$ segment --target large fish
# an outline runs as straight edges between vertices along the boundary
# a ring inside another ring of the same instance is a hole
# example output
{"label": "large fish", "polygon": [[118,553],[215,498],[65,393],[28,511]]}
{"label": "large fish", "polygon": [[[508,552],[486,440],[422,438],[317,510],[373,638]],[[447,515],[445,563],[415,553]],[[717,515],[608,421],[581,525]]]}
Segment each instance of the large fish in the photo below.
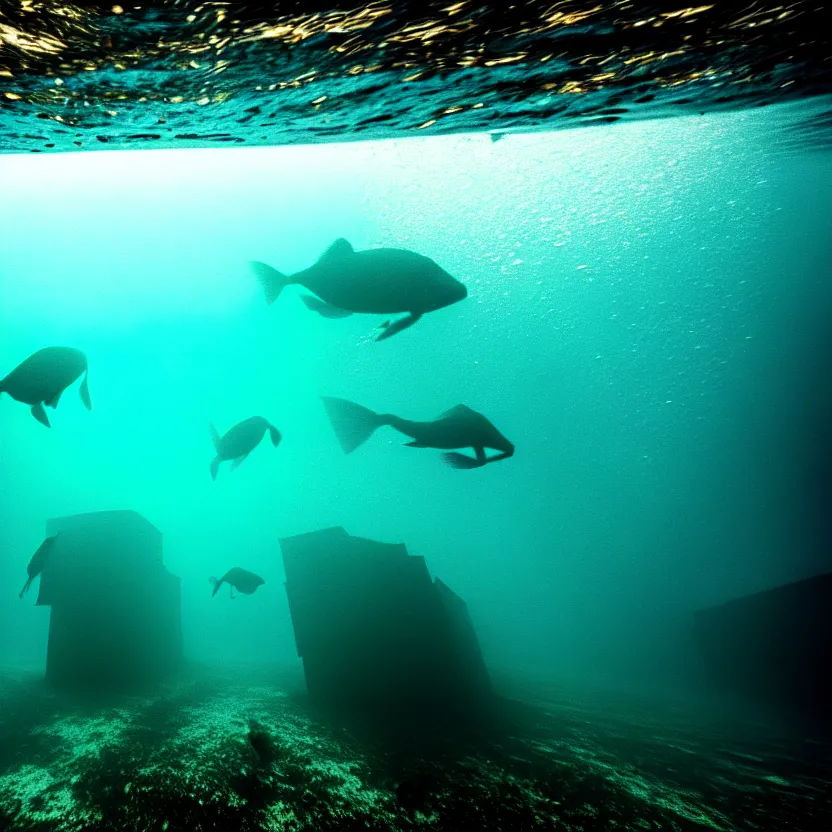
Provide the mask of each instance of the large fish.
{"label": "large fish", "polygon": [[324,317],[339,318],[355,313],[388,314],[407,313],[406,317],[382,325],[384,330],[375,340],[383,340],[415,324],[423,314],[457,303],[467,296],[467,288],[427,257],[402,249],[384,248],[356,251],[346,239],[337,239],[314,265],[289,277],[262,262],[251,262],[251,267],[262,285],[268,302],[272,303],[287,284],[300,284],[318,297],[301,296],[307,306]]}
{"label": "large fish", "polygon": [[213,587],[212,597],[214,597],[223,583],[229,583],[231,598],[234,598],[233,589],[237,589],[242,594],[250,595],[254,593],[259,586],[265,583],[264,579],[254,573],[238,567],[233,567],[220,578],[211,577],[209,580]]}
{"label": "large fish", "polygon": [[54,535],[45,539],[35,552],[27,567],[28,578],[24,586],[19,595],[21,599],[29,589],[33,581],[42,571],[45,565],[57,536],[58,535]]}
{"label": "large fish", "polygon": [[232,470],[236,469],[262,440],[264,434],[268,431],[273,444],[276,448],[282,439],[280,432],[266,420],[256,415],[239,423],[221,437],[212,423],[210,427],[212,439],[216,452],[216,456],[212,462],[210,468],[212,479],[216,480],[220,463],[229,460],[233,460]]}
{"label": "large fish", "polygon": [[43,405],[56,408],[62,393],[83,374],[83,380],[80,387],[80,396],[87,409],[91,411],[91,403],[88,385],[88,369],[86,356],[79,350],[67,347],[48,347],[38,351],[25,360],[0,381],[0,394],[7,393],[15,400],[30,405],[33,416],[45,426],[51,427]]}
{"label": "large fish", "polygon": [[[446,450],[471,447],[475,454],[475,459],[463,453],[446,453],[441,456],[445,463],[457,469],[470,469],[513,456],[514,447],[485,416],[463,405],[457,405],[439,416],[436,420],[423,422],[406,420],[391,414],[379,414],[358,404],[340,398],[324,397],[323,402],[340,443],[345,453],[350,453],[366,441],[377,428],[388,425],[414,440],[405,444],[409,447],[433,448]],[[486,457],[485,448],[500,451],[498,455]]]}

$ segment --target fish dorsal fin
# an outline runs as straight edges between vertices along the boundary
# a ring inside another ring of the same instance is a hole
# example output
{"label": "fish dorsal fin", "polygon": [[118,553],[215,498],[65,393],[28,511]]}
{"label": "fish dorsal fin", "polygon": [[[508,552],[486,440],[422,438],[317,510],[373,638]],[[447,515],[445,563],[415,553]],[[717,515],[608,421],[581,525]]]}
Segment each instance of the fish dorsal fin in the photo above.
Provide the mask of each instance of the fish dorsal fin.
{"label": "fish dorsal fin", "polygon": [[480,417],[480,414],[465,405],[459,404],[440,414],[440,418],[447,418],[469,416],[467,417],[473,416]]}
{"label": "fish dorsal fin", "polygon": [[327,249],[321,257],[318,262],[325,262],[344,258],[354,254],[354,250],[351,244],[345,238],[339,238]]}

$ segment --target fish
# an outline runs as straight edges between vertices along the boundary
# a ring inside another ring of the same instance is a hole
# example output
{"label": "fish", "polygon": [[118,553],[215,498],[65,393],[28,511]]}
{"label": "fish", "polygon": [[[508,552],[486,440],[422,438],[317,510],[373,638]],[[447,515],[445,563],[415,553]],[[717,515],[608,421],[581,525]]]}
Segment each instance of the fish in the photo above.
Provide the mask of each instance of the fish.
{"label": "fish", "polygon": [[277,448],[282,438],[279,430],[262,417],[254,416],[237,424],[221,437],[212,423],[210,426],[212,439],[216,453],[215,457],[210,466],[212,479],[216,480],[220,463],[229,460],[233,460],[232,471],[242,464],[250,453],[261,441],[264,435],[268,431],[273,445]]}
{"label": "fish", "polygon": [[63,392],[83,374],[83,378],[80,388],[80,397],[88,411],[92,409],[88,383],[88,368],[86,355],[79,350],[68,347],[46,347],[32,354],[0,381],[0,394],[6,393],[16,400],[31,406],[32,415],[47,428],[51,426],[43,405],[56,409]]}
{"label": "fish", "polygon": [[299,284],[317,296],[302,295],[302,299],[308,308],[326,318],[343,318],[355,313],[372,314],[389,314],[406,313],[405,317],[383,323],[376,341],[387,339],[416,323],[425,314],[448,306],[467,298],[467,288],[428,257],[404,249],[380,248],[356,251],[346,239],[338,238],[324,253],[315,264],[288,277],[263,262],[250,261],[250,267],[262,286],[268,303],[273,303],[288,284]]}
{"label": "fish", "polygon": [[32,557],[27,567],[28,578],[18,597],[22,599],[36,577],[40,575],[45,565],[55,541],[58,535],[54,535],[45,539],[38,548]]}
{"label": "fish", "polygon": [[212,598],[216,595],[220,587],[224,583],[228,583],[230,588],[230,594],[232,599],[234,598],[233,589],[237,589],[242,594],[250,595],[254,593],[259,586],[265,583],[264,579],[253,573],[239,567],[234,567],[229,570],[220,578],[210,577],[209,580],[213,587]]}
{"label": "fish", "polygon": [[[405,444],[410,447],[448,450],[471,447],[476,457],[457,452],[441,454],[443,462],[454,469],[472,469],[510,457],[514,454],[515,446],[483,415],[464,405],[458,405],[446,411],[433,421],[410,421],[391,414],[379,414],[365,407],[341,398],[323,397],[323,403],[343,451],[348,455],[366,441],[377,428],[388,425],[414,440]],[[498,451],[498,455],[487,457],[485,448]]]}

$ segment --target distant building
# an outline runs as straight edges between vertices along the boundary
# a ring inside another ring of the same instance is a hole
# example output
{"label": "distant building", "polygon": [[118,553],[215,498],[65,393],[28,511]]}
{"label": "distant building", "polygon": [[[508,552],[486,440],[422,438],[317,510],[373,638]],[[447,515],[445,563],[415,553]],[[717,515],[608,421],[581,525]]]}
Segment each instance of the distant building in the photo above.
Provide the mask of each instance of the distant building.
{"label": "distant building", "polygon": [[109,511],[58,518],[47,521],[47,536],[58,535],[41,574],[37,605],[51,606],[46,673],[47,679],[62,686],[130,686],[158,679],[182,665],[182,636],[180,579],[168,572],[163,563],[162,533],[134,511]]}
{"label": "distant building", "polygon": [[423,557],[410,556],[404,544],[387,544],[351,536],[342,527],[336,527],[281,539],[288,600],[298,652],[303,661],[308,693],[316,701],[333,705],[411,713],[448,713],[461,710],[471,713],[490,699],[490,682],[465,603],[438,579],[432,582]]}
{"label": "distant building", "polygon": [[810,719],[828,720],[832,714],[832,572],[728,602],[695,614],[695,634],[710,682],[721,691],[742,695]]}

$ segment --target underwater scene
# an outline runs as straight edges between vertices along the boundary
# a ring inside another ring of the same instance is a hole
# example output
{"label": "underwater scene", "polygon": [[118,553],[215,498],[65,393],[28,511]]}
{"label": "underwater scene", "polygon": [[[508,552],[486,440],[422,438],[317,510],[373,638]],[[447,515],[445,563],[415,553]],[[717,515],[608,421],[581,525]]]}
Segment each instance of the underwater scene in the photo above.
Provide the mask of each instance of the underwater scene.
{"label": "underwater scene", "polygon": [[227,147],[132,146],[101,140],[94,152],[0,153],[0,831],[231,830],[818,830],[832,828],[832,684],[832,214],[828,96],[764,106],[743,106],[553,129],[473,130],[409,137],[389,135]]}

